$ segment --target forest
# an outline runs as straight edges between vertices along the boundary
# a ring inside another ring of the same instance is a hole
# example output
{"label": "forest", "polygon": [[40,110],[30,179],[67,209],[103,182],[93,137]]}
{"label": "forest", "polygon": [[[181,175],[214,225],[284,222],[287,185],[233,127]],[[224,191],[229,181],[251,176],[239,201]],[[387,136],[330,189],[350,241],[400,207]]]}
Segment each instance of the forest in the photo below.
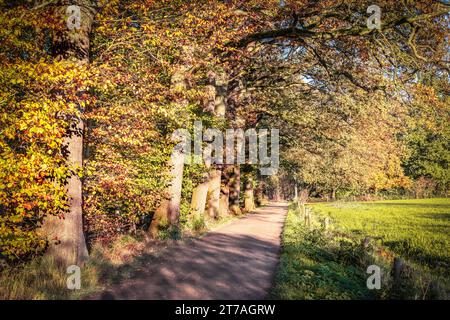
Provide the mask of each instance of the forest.
{"label": "forest", "polygon": [[[97,247],[113,248],[119,239],[132,238],[140,246],[150,246],[157,241],[178,240],[204,233],[213,226],[235,219],[267,203],[293,200],[301,206],[310,202],[362,201],[448,197],[450,182],[449,121],[449,5],[445,0],[286,0],[197,0],[0,0],[0,271],[0,287],[8,288],[8,275],[50,256],[61,267],[90,265]],[[180,136],[173,133],[181,132],[190,137],[179,149]],[[443,241],[448,251],[448,232]],[[261,170],[274,165],[277,170]],[[185,151],[187,143],[194,154]]]}

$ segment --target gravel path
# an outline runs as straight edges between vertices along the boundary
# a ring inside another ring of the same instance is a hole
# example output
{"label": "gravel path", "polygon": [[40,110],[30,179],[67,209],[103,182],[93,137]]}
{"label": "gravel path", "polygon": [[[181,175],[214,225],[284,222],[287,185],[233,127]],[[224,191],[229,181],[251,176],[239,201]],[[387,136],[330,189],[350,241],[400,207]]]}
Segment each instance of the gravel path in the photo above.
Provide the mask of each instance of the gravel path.
{"label": "gravel path", "polygon": [[287,211],[287,205],[283,203],[271,203],[240,219],[219,228],[201,238],[189,243],[176,245],[168,249],[160,257],[148,262],[148,271],[143,271],[139,276],[111,287],[96,299],[265,299],[268,294],[273,282],[279,257],[281,233]]}

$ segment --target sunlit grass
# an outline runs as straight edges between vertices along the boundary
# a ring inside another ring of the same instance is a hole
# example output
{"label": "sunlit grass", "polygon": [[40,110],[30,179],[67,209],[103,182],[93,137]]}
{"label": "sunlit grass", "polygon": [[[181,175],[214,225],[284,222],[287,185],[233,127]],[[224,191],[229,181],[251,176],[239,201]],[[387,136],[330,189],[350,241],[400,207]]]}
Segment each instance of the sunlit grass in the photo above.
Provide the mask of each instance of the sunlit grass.
{"label": "sunlit grass", "polygon": [[401,200],[347,203],[322,203],[310,205],[314,213],[322,216],[329,216],[336,227],[347,232],[378,238],[395,253],[416,263],[431,268],[435,273],[449,275],[450,259],[450,199],[422,199],[418,200]]}
{"label": "sunlit grass", "polygon": [[67,274],[65,269],[60,267],[51,259],[47,257],[42,257],[19,267],[2,270],[0,277],[0,300],[32,300],[65,299],[77,299],[91,291],[98,285],[98,276],[97,271],[94,266],[88,265],[81,269],[81,282],[82,290],[69,290],[67,286],[67,279],[70,274]]}
{"label": "sunlit grass", "polygon": [[[290,208],[283,233],[283,247],[280,262],[272,295],[277,299],[314,300],[318,299],[335,300],[364,299],[375,299],[377,293],[366,289],[366,274],[362,264],[373,263],[366,261],[369,257],[359,253],[358,244],[352,243],[344,249],[340,240],[326,235],[322,230],[314,228],[310,229],[305,226],[303,217],[297,209]],[[347,260],[349,256],[354,258],[357,262]]]}
{"label": "sunlit grass", "polygon": [[[280,262],[272,297],[282,299],[448,299],[450,292],[450,286],[448,266],[449,250],[449,213],[450,201],[446,199],[430,199],[426,200],[413,200],[345,203],[339,202],[308,205],[312,211],[311,226],[307,226],[304,212],[292,204],[289,211],[283,233],[283,247]],[[382,269],[381,290],[368,290],[366,286],[367,275],[366,270],[369,265],[377,265]],[[395,256],[400,256],[405,262],[400,281],[396,281],[393,276],[393,262]],[[330,217],[333,221],[329,228],[325,230],[324,223],[326,217]],[[364,240],[368,235],[372,238],[367,247]]]}

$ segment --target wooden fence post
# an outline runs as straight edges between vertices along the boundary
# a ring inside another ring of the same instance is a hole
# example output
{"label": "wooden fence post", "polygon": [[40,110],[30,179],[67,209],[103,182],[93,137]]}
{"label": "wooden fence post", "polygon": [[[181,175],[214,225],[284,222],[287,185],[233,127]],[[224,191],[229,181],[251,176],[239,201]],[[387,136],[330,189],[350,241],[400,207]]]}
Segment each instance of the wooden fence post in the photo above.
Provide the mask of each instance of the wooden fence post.
{"label": "wooden fence post", "polygon": [[311,225],[311,221],[310,219],[311,215],[310,210],[306,210],[305,208],[305,226],[306,224],[309,228]]}
{"label": "wooden fence post", "polygon": [[326,217],[324,221],[324,228],[326,232],[329,228],[330,221],[329,217]]}
{"label": "wooden fence post", "polygon": [[436,300],[442,299],[443,298],[441,294],[441,288],[439,282],[435,280],[434,280],[430,282],[429,287],[429,293],[426,291],[423,297],[424,301],[427,297],[427,292],[429,299]]}
{"label": "wooden fence post", "polygon": [[364,248],[368,248],[370,245],[372,239],[370,238],[372,237],[365,237],[362,243]]}
{"label": "wooden fence post", "polygon": [[393,272],[394,278],[394,282],[396,285],[400,284],[402,269],[403,271],[403,264],[404,264],[403,260],[399,257],[395,257],[394,260],[393,268],[394,274]]}

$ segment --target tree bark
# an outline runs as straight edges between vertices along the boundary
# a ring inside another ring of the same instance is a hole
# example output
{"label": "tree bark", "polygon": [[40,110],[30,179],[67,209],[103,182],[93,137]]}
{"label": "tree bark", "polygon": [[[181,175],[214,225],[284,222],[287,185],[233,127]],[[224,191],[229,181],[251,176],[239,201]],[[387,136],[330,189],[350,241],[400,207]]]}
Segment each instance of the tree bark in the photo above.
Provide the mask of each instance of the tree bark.
{"label": "tree bark", "polygon": [[296,182],[294,185],[294,201],[297,201],[298,199],[298,187]]}
{"label": "tree bark", "polygon": [[[174,148],[168,166],[171,168],[170,173],[170,181],[169,186],[166,191],[168,198],[163,200],[160,205],[155,211],[148,231],[151,237],[156,238],[158,237],[158,233],[161,222],[166,219],[172,230],[178,228],[179,221],[183,174],[184,168],[185,156],[184,150]],[[174,91],[181,92],[187,90],[186,73],[189,67],[188,62],[190,60],[184,60],[185,63],[176,67],[171,80],[171,86]],[[189,57],[190,48],[182,47],[186,54],[183,59],[188,59]],[[182,99],[176,102],[183,105],[187,105],[188,101],[182,98]]]}
{"label": "tree bark", "polygon": [[259,177],[257,186],[255,189],[255,206],[257,207],[262,205],[264,201],[264,196],[263,191],[264,193],[263,186],[263,182]]}
{"label": "tree bark", "polygon": [[308,188],[303,188],[300,192],[299,199],[298,197],[298,202],[303,205],[305,205],[308,201],[309,196],[309,192]]}
{"label": "tree bark", "polygon": [[254,194],[253,181],[252,177],[248,176],[245,183],[244,202],[244,210],[247,212],[253,211],[255,209]]}
{"label": "tree bark", "polygon": [[182,150],[174,150],[168,165],[171,169],[170,174],[170,184],[166,191],[168,198],[163,200],[159,206],[155,211],[149,230],[150,237],[157,238],[160,223],[166,219],[169,224],[171,229],[177,228],[179,223],[180,207],[181,197],[185,155]]}
{"label": "tree bark", "polygon": [[194,188],[191,203],[191,213],[194,215],[199,216],[204,214],[206,205],[207,196],[208,194],[209,176],[205,177],[205,181],[201,183],[196,187]]}
{"label": "tree bark", "polygon": [[281,201],[281,192],[279,182],[278,180],[277,183],[275,187],[275,193],[274,200],[277,202]]}
{"label": "tree bark", "polygon": [[228,216],[229,214],[229,191],[230,193],[229,182],[230,178],[227,176],[230,169],[229,168],[225,168],[222,173],[222,182],[220,191],[219,206],[219,216],[221,217]]}
{"label": "tree bark", "polygon": [[227,92],[228,88],[226,75],[224,73],[220,73],[222,74],[217,75],[215,81],[216,96],[215,99],[215,110],[214,110],[217,117],[221,119],[224,119],[226,114],[227,108],[226,100],[227,98]]}
{"label": "tree bark", "polygon": [[223,167],[222,176],[222,181],[220,197],[219,210],[219,216],[225,216],[231,213],[236,214],[238,213],[230,210],[230,193],[233,187],[234,180],[235,176],[235,165],[227,165]]}
{"label": "tree bark", "polygon": [[[210,173],[207,173],[204,178],[204,181],[194,188],[191,201],[191,213],[195,215],[203,215],[205,212],[207,201],[209,184],[210,182]],[[204,102],[204,111],[212,114],[215,112],[215,108],[216,88],[212,84],[214,80],[215,74],[210,72],[209,77],[210,84],[205,88],[206,94],[206,98]],[[206,165],[209,170],[210,165],[206,164]]]}
{"label": "tree bark", "polygon": [[[216,165],[214,170],[211,173],[208,190],[207,210],[210,217],[218,218],[220,213],[221,184],[222,170],[222,165]],[[215,77],[215,89],[216,94],[215,99],[215,107],[214,112],[217,117],[222,120],[225,120],[226,110],[227,82],[226,76],[224,74],[220,74]],[[225,189],[222,194],[222,201],[223,205],[228,203],[228,196],[229,192]],[[225,211],[224,207],[222,211]],[[228,208],[226,210],[228,213]]]}
{"label": "tree bark", "polygon": [[233,170],[233,174],[232,178],[230,182],[229,193],[229,208],[231,213],[235,215],[239,215],[242,213],[240,207],[240,185],[241,179],[240,168],[239,164],[238,164],[234,166]]}
{"label": "tree bark", "polygon": [[177,227],[179,222],[180,208],[181,197],[183,176],[185,157],[186,156],[182,150],[174,150],[172,155],[170,164],[172,168],[170,174],[172,178],[171,184],[169,188],[170,199],[169,200],[167,210],[167,216],[171,227]]}
{"label": "tree bark", "polygon": [[[83,205],[82,182],[78,174],[74,172],[69,179],[67,185],[67,193],[69,200],[69,210],[62,220],[57,217],[46,217],[43,228],[49,239],[58,239],[56,243],[50,241],[48,253],[56,262],[66,267],[70,265],[82,266],[89,259],[83,228]],[[70,30],[66,24],[68,19],[67,6],[61,1],[57,3],[54,9],[55,15],[62,18],[64,25],[60,32],[55,34],[52,50],[57,59],[83,64],[89,63],[90,35],[95,12],[92,2],[87,0],[73,0],[70,5],[80,6],[80,25]],[[68,166],[81,171],[83,164],[83,145],[84,125],[83,121],[79,115],[71,115],[69,131],[64,143],[68,152]]]}
{"label": "tree bark", "polygon": [[212,218],[218,218],[219,216],[220,199],[221,185],[221,174],[222,174],[221,170],[214,169],[210,174],[210,178],[208,184],[207,214]]}

